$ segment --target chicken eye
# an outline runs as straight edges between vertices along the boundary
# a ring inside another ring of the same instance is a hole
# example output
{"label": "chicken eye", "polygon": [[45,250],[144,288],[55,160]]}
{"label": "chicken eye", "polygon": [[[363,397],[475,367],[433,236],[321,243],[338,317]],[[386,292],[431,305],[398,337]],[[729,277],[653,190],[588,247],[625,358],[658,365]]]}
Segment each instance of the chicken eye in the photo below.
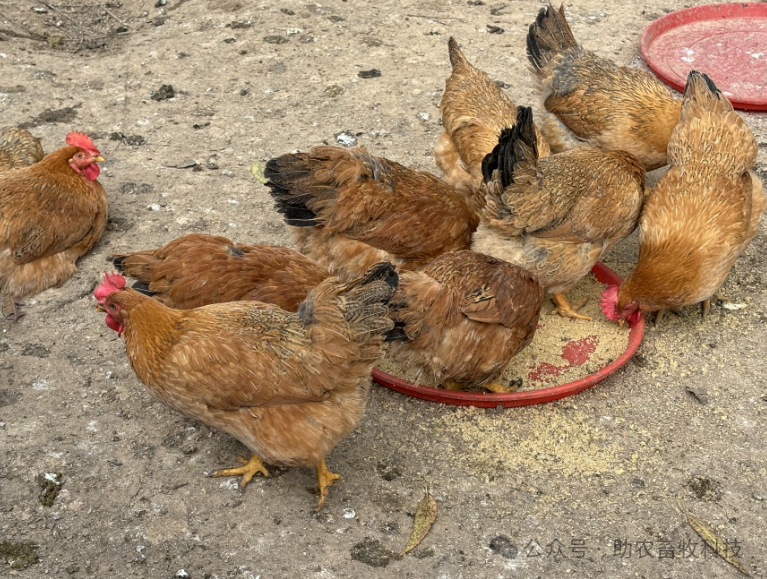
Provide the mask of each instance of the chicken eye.
{"label": "chicken eye", "polygon": [[107,307],[108,311],[116,313],[117,311],[117,306],[114,304],[109,304]]}
{"label": "chicken eye", "polygon": [[81,159],[85,156],[81,153],[77,153],[76,156],[79,159]]}

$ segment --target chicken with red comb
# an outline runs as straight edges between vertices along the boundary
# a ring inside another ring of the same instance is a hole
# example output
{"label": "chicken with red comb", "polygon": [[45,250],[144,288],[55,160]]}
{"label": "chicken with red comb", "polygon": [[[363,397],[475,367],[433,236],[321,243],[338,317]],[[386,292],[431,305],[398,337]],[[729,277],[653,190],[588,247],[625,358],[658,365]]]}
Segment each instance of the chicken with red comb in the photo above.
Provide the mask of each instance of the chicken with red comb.
{"label": "chicken with red comb", "polygon": [[109,275],[94,293],[110,327],[124,335],[128,360],[137,376],[158,399],[175,410],[225,432],[243,442],[254,454],[241,467],[219,471],[212,476],[242,476],[240,485],[245,486],[256,473],[270,474],[264,464],[315,467],[320,493],[318,511],[328,495],[328,487],[342,477],[327,470],[325,457],[361,420],[371,382],[371,369],[381,355],[385,334],[395,326],[388,316],[388,303],[397,286],[398,278],[392,264],[383,262],[371,267],[363,278],[341,285],[336,277],[325,279],[312,289],[295,314],[256,300],[212,304],[192,309],[173,309],[124,285],[123,276]]}
{"label": "chicken with red comb", "polygon": [[693,70],[689,73],[678,122],[672,133],[668,146],[669,168],[658,181],[645,202],[639,221],[639,254],[636,266],[621,285],[615,298],[609,297],[615,308],[611,315],[622,319],[640,309],[645,313],[657,311],[655,325],[662,319],[665,311],[700,303],[704,316],[736,260],[745,250],[757,232],[767,201],[759,175],[754,170],[758,152],[758,145],[753,133],[724,95],[705,74]]}
{"label": "chicken with red comb", "polygon": [[16,308],[20,298],[36,294],[48,288],[60,286],[77,271],[76,261],[93,248],[106,230],[108,206],[106,193],[98,181],[99,163],[105,160],[85,133],[71,132],[66,137],[66,145],[44,156],[38,140],[24,129],[0,130],[0,293],[3,297],[3,313],[15,320],[24,314]]}
{"label": "chicken with red comb", "polygon": [[[110,274],[104,271],[104,280],[94,291],[94,296],[97,300],[99,307],[103,308],[109,296],[124,289],[126,284],[126,280],[122,275],[115,273]],[[106,323],[109,328],[117,332],[120,337],[123,329],[123,325],[110,315],[107,309]]]}

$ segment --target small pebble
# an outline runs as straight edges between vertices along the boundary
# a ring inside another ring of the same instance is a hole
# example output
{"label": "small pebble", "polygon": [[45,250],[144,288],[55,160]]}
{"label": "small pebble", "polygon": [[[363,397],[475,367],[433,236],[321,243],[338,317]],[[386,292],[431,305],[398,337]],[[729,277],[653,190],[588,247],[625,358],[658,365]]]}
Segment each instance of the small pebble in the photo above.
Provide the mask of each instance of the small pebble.
{"label": "small pebble", "polygon": [[753,499],[757,501],[764,501],[765,499],[765,497],[766,496],[755,493],[753,493],[752,496]]}
{"label": "small pebble", "polygon": [[343,517],[346,519],[352,519],[356,516],[356,512],[352,509],[346,507],[343,511]]}
{"label": "small pebble", "polygon": [[517,547],[511,543],[508,537],[503,535],[499,535],[491,540],[489,547],[493,552],[499,554],[503,557],[509,559],[515,559],[519,552]]}
{"label": "small pebble", "polygon": [[359,71],[357,77],[365,79],[376,78],[381,76],[380,70],[375,68],[365,71]]}
{"label": "small pebble", "polygon": [[230,170],[223,170],[220,172],[220,176],[228,177],[230,178],[234,177],[234,172]]}
{"label": "small pebble", "polygon": [[428,121],[430,118],[430,114],[426,112],[419,112],[417,115],[418,118],[423,121]]}
{"label": "small pebble", "polygon": [[167,0],[157,0],[157,1],[154,6],[158,8],[161,7],[165,6],[167,4]]}
{"label": "small pebble", "polygon": [[157,91],[151,91],[151,99],[159,102],[160,101],[175,98],[175,92],[172,85],[163,84]]}
{"label": "small pebble", "polygon": [[488,33],[493,34],[502,34],[506,31],[501,27],[491,25],[487,25],[487,27]]}
{"label": "small pebble", "polygon": [[159,211],[160,209],[160,208],[159,204],[155,203],[153,203],[149,205],[146,208],[152,211]]}
{"label": "small pebble", "polygon": [[41,14],[49,12],[46,6],[35,6],[31,8],[34,11]]}
{"label": "small pebble", "polygon": [[114,31],[117,33],[124,33],[128,32],[128,28],[125,26],[120,26]]}
{"label": "small pebble", "polygon": [[348,131],[344,131],[335,135],[336,142],[344,146],[349,147],[355,146],[357,144],[357,140],[355,136]]}
{"label": "small pebble", "polygon": [[180,569],[175,573],[175,577],[179,579],[188,579],[191,577],[190,576],[184,569]]}

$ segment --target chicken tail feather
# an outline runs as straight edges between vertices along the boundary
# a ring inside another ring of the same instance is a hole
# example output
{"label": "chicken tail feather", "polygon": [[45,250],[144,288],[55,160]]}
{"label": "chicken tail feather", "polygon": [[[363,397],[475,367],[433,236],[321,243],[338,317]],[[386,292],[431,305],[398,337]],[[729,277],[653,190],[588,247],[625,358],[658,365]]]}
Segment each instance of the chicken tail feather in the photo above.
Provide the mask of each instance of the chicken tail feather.
{"label": "chicken tail feather", "polygon": [[517,107],[517,117],[515,125],[510,128],[505,128],[501,133],[498,144],[483,160],[482,166],[483,178],[487,183],[493,178],[493,174],[497,171],[503,188],[514,182],[514,172],[525,166],[535,166],[538,156],[537,139],[533,122],[532,109],[528,107]]}
{"label": "chicken tail feather", "polygon": [[368,343],[372,336],[379,337],[376,341],[379,347],[385,334],[395,326],[388,316],[388,304],[398,284],[398,276],[394,266],[387,262],[381,262],[371,267],[362,278],[345,285],[338,284],[336,278],[329,278],[313,289],[299,308],[298,314],[311,331],[325,335],[325,339],[314,339],[313,343],[321,343],[331,340],[334,335],[342,336],[346,340],[352,340],[359,343]]}
{"label": "chicken tail feather", "polygon": [[547,7],[541,9],[534,23],[530,25],[527,37],[527,51],[528,59],[536,71],[545,67],[557,55],[569,49],[579,47],[564,15],[564,3],[557,11],[551,4]]}
{"label": "chicken tail feather", "polygon": [[156,292],[152,292],[149,287],[146,283],[139,281],[135,281],[131,287],[135,290],[144,295],[151,297],[157,294]]}
{"label": "chicken tail feather", "polygon": [[471,66],[461,51],[457,41],[451,36],[448,42],[448,48],[450,61],[453,71],[470,68]]}
{"label": "chicken tail feather", "polygon": [[312,174],[309,156],[305,154],[289,154],[267,161],[263,176],[268,179],[266,186],[270,188],[270,193],[275,201],[275,207],[277,211],[285,216],[285,222],[289,225],[303,227],[315,226],[320,224],[317,213],[308,206],[313,200],[312,191],[316,185],[312,180]]}
{"label": "chicken tail feather", "polygon": [[668,145],[668,155],[671,162],[682,169],[695,163],[703,163],[710,173],[728,174],[735,178],[754,166],[758,151],[757,143],[752,132],[734,109],[732,105],[706,74],[693,70],[689,73],[683,96],[683,100],[678,122],[671,135]]}
{"label": "chicken tail feather", "polygon": [[155,259],[152,250],[143,251],[121,254],[114,254],[107,257],[108,261],[112,262],[119,273],[147,282],[147,276],[145,270]]}
{"label": "chicken tail feather", "polygon": [[731,103],[727,100],[711,79],[707,75],[696,70],[690,70],[683,94],[683,100],[685,104],[693,102],[707,109],[711,109],[715,108],[724,112],[733,110]]}

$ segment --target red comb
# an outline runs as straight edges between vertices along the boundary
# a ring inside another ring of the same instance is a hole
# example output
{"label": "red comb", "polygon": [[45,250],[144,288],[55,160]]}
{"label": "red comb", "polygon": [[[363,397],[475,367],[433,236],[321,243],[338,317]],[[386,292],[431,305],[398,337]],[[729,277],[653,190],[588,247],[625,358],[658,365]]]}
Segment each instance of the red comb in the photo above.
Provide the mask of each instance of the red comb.
{"label": "red comb", "polygon": [[617,312],[618,294],[619,289],[617,285],[610,285],[600,295],[599,303],[605,316],[612,321],[617,321],[619,318],[619,313]]}
{"label": "red comb", "polygon": [[126,282],[125,278],[119,274],[115,273],[111,274],[104,272],[104,280],[94,291],[94,296],[100,305],[104,303],[108,296],[124,289]]}
{"label": "red comb", "polygon": [[85,133],[73,131],[66,136],[65,142],[69,145],[74,146],[94,154],[98,155],[99,151],[95,146],[90,138]]}

